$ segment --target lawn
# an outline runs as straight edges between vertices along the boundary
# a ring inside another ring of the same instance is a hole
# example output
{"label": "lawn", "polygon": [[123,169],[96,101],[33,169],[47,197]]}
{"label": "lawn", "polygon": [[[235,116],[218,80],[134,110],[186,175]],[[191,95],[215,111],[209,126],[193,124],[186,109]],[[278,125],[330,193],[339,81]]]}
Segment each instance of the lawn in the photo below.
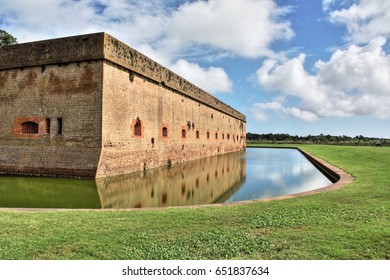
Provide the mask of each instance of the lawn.
{"label": "lawn", "polygon": [[303,149],[321,158],[353,175],[356,179],[353,183],[338,190],[283,200],[251,203],[242,205],[215,207],[185,208],[169,208],[161,210],[110,211],[87,211],[83,210],[61,211],[0,211],[0,259],[211,259],[390,259],[390,147],[368,147],[313,145],[298,145]]}

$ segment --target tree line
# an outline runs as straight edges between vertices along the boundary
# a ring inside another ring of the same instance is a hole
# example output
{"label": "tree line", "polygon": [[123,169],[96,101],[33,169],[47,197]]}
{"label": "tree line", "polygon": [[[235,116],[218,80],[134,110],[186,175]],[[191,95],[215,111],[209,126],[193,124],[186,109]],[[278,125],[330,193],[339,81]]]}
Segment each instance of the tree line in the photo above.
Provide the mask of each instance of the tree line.
{"label": "tree line", "polygon": [[319,134],[321,135],[310,135],[304,136],[292,135],[284,133],[272,133],[260,134],[247,132],[247,142],[273,143],[290,143],[294,144],[307,143],[328,144],[347,145],[360,145],[383,146],[390,146],[390,139],[383,138],[367,137],[362,135],[358,135],[354,137],[346,136],[347,135],[338,136]]}
{"label": "tree line", "polygon": [[17,43],[17,39],[13,36],[4,30],[0,29],[0,47],[10,45],[15,44]]}

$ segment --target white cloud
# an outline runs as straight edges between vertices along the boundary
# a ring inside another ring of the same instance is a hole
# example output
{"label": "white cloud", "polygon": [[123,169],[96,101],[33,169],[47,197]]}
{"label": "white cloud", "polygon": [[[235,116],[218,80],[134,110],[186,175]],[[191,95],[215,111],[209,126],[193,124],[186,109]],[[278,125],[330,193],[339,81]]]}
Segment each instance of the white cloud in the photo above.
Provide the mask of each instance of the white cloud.
{"label": "white cloud", "polygon": [[321,106],[326,101],[326,95],[323,88],[318,83],[316,77],[310,75],[304,68],[305,55],[302,54],[297,57],[280,63],[273,59],[265,60],[262,67],[257,72],[257,82],[261,85],[268,91],[278,90],[286,95],[296,97],[311,105]]}
{"label": "white cloud", "polygon": [[290,26],[289,22],[281,20],[281,16],[288,13],[288,9],[278,7],[273,0],[244,0],[240,1],[232,0],[210,0],[208,1],[197,1],[185,4],[172,14],[172,19],[169,26],[168,36],[179,41],[185,46],[191,43],[208,45],[220,49],[228,50],[237,55],[248,57],[268,56],[273,53],[269,48],[269,44],[276,39],[290,39],[294,34]]}
{"label": "white cloud", "polygon": [[297,118],[306,121],[313,121],[318,119],[318,117],[315,113],[308,111],[300,109],[302,108],[291,107],[289,108],[285,108],[283,109],[283,113]]}
{"label": "white cloud", "polygon": [[[281,62],[270,59],[266,60],[256,74],[258,84],[267,90],[276,92],[287,98],[296,98],[300,103],[300,108],[290,108],[283,101],[278,108],[270,108],[275,112],[296,117],[305,120],[313,120],[324,117],[339,117],[357,115],[370,115],[382,119],[390,119],[390,78],[390,56],[383,51],[383,46],[386,41],[383,37],[377,37],[362,47],[354,45],[345,50],[337,50],[327,62],[321,61],[316,62],[316,75],[309,74],[304,68],[305,56],[302,54],[295,58]],[[266,109],[270,110],[268,106],[256,104],[253,108],[262,109],[259,119],[265,119]]]}
{"label": "white cloud", "polygon": [[347,92],[358,92],[379,96],[389,95],[390,83],[390,57],[383,52],[382,47],[386,42],[386,39],[382,37],[377,37],[363,47],[352,45],[346,50],[337,50],[332,56],[329,62],[324,62],[320,61],[316,63],[316,67],[319,71],[319,78],[320,83],[330,85],[334,88]]}
{"label": "white cloud", "polygon": [[4,29],[9,26],[8,31],[14,34],[23,42],[33,40],[72,35],[90,32],[105,31],[134,46],[145,45],[152,45],[163,54],[171,56],[174,60],[191,51],[200,49],[207,53],[213,53],[220,55],[222,51],[227,51],[236,55],[248,57],[266,56],[273,54],[268,45],[275,40],[292,38],[293,34],[290,23],[282,17],[289,13],[289,8],[277,6],[276,2],[272,0],[211,0],[207,1],[199,0],[185,3],[179,6],[178,1],[174,0],[163,1],[159,0],[141,1],[133,0],[80,0],[76,1],[50,0],[33,1],[27,0],[12,1],[0,0],[0,20]]}
{"label": "white cloud", "polygon": [[90,22],[91,25],[97,26],[102,30],[107,32],[132,45],[143,45],[158,41],[165,36],[165,31],[171,11],[170,8],[164,5],[164,1],[156,0],[141,1],[135,0],[98,0],[94,1],[98,7],[104,7],[100,13],[95,12],[93,20],[99,20],[96,22]]}
{"label": "white cloud", "polygon": [[272,102],[262,103],[255,103],[252,107],[252,112],[255,118],[256,119],[260,121],[268,121],[270,117],[269,117],[268,113],[271,111],[276,112],[282,111],[283,107],[282,103],[275,101]]}
{"label": "white cloud", "polygon": [[[356,3],[344,9],[337,10],[330,12],[330,18],[332,22],[342,24],[346,26],[349,34],[349,39],[355,43],[365,43],[378,36],[390,36],[390,1],[384,0],[358,0]],[[323,4],[328,8],[328,4],[332,3],[332,0],[324,0]]]}
{"label": "white cloud", "polygon": [[22,0],[14,1],[0,0],[0,22],[3,28],[16,36],[22,42],[95,32],[100,32],[105,31],[134,46],[154,42],[164,36],[164,30],[171,12],[171,8],[163,6],[169,4],[159,0],[142,1],[130,0],[117,0],[113,1],[109,0],[81,0],[75,1],[53,0],[42,0],[38,1]]}
{"label": "white cloud", "polygon": [[318,119],[317,115],[309,111],[302,110],[301,108],[291,107],[285,107],[283,102],[275,101],[264,103],[256,103],[252,106],[251,111],[256,120],[264,122],[268,121],[270,119],[270,115],[273,114],[281,115],[287,117],[291,116],[305,121],[313,121]]}
{"label": "white cloud", "polygon": [[325,12],[329,10],[331,6],[334,2],[336,0],[323,0],[322,6],[324,11],[325,11]]}
{"label": "white cloud", "polygon": [[57,0],[27,1],[29,0],[12,1],[0,0],[0,17],[4,26],[10,26],[10,32],[14,33],[16,37],[23,41],[27,41],[41,39],[46,39],[59,34],[64,35],[77,34],[79,30],[83,31],[87,28],[89,19],[94,16],[93,8],[88,5],[87,1],[80,1],[76,2],[72,1],[71,3]]}
{"label": "white cloud", "polygon": [[161,64],[172,69],[195,84],[212,93],[232,91],[232,83],[223,68],[217,67],[203,68],[182,58],[189,56],[193,58],[200,57],[205,61],[214,61],[219,58],[234,55],[249,57],[267,56],[273,54],[269,47],[273,41],[281,39],[289,39],[294,35],[289,22],[282,17],[289,13],[289,8],[277,6],[276,2],[272,0],[212,0],[206,1],[200,0],[181,3],[175,0],[152,0],[148,1],[128,0],[80,0],[76,1],[50,0],[35,1],[25,0],[14,1],[0,0],[0,25],[22,42],[87,33],[105,31],[144,53]]}
{"label": "white cloud", "polygon": [[232,83],[223,68],[215,67],[210,67],[206,69],[201,67],[195,63],[191,63],[183,59],[180,59],[174,64],[169,68],[175,72],[201,88],[211,93],[224,92],[232,92]]}

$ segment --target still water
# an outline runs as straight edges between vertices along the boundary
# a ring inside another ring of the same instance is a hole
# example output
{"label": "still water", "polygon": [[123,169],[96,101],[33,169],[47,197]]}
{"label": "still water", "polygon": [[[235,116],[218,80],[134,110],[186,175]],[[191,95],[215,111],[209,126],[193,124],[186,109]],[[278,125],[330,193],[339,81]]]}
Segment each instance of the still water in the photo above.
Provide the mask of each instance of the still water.
{"label": "still water", "polygon": [[274,197],[302,192],[319,188],[332,184],[329,180],[310,163],[298,150],[288,149],[248,148],[246,152],[239,152],[202,159],[162,168],[93,180],[0,176],[0,207],[47,208],[132,208],[182,206],[239,201]]}

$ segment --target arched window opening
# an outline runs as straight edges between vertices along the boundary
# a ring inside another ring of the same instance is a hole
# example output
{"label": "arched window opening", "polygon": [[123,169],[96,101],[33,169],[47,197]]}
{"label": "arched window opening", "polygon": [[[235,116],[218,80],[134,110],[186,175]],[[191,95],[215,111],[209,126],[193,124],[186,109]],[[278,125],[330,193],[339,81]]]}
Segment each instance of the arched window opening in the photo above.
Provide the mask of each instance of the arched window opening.
{"label": "arched window opening", "polygon": [[142,131],[141,120],[137,117],[136,121],[134,125],[134,136],[140,136],[142,135]]}
{"label": "arched window opening", "polygon": [[168,137],[168,128],[167,127],[163,127],[162,130],[162,136],[164,137]]}
{"label": "arched window opening", "polygon": [[22,133],[31,134],[38,134],[38,129],[39,127],[37,123],[33,122],[25,122],[21,124],[22,128]]}
{"label": "arched window opening", "polygon": [[200,137],[200,133],[197,129],[196,134],[196,139],[199,139]]}
{"label": "arched window opening", "polygon": [[186,138],[186,130],[184,129],[182,129],[182,138]]}
{"label": "arched window opening", "polygon": [[207,131],[207,139],[210,139],[210,132]]}

